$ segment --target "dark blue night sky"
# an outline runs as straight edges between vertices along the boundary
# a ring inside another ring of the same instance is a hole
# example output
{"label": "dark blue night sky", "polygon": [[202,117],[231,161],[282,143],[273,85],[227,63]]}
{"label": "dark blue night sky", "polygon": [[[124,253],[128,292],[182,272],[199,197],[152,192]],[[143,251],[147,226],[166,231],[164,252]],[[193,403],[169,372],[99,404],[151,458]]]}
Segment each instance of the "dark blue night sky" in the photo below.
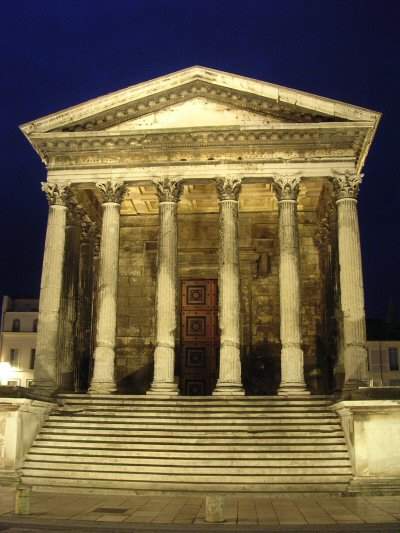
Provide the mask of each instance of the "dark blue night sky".
{"label": "dark blue night sky", "polygon": [[389,301],[397,302],[400,312],[400,239],[399,235],[400,165],[400,80],[400,2],[396,0],[253,0],[184,0],[40,0],[7,1],[2,4],[0,27],[1,122],[0,253],[0,293],[19,297],[38,295],[47,206],[39,185],[45,178],[45,170],[37,156],[18,129],[19,124],[121,88],[196,64],[228,71],[333,98],[383,112],[383,118],[365,169],[365,180],[360,195],[360,216],[368,316],[385,318]]}

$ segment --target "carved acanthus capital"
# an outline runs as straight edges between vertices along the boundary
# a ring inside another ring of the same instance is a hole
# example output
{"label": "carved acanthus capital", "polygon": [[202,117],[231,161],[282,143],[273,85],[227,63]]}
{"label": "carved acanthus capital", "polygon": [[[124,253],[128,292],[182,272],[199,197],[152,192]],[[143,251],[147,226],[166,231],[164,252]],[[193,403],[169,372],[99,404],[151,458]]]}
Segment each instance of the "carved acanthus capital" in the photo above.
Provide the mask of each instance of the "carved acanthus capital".
{"label": "carved acanthus capital", "polygon": [[334,172],[332,179],[333,184],[337,200],[347,198],[357,199],[360,187],[364,174],[357,174],[350,171],[348,172]]}
{"label": "carved acanthus capital", "polygon": [[119,204],[121,203],[126,192],[126,185],[121,182],[117,182],[110,180],[106,181],[96,183],[96,186],[100,191],[102,195],[102,203],[115,203]]}
{"label": "carved acanthus capital", "polygon": [[220,201],[231,200],[238,201],[239,195],[241,188],[241,178],[237,177],[222,177],[216,179],[216,186],[218,197]]}
{"label": "carved acanthus capital", "polygon": [[301,177],[297,175],[281,175],[277,174],[279,175],[274,176],[272,185],[278,201],[289,200],[297,200],[300,185]]}
{"label": "carved acanthus capital", "polygon": [[152,180],[156,188],[158,198],[160,202],[178,202],[180,198],[183,188],[183,181],[179,178],[170,178],[155,178]]}
{"label": "carved acanthus capital", "polygon": [[88,243],[95,240],[97,229],[95,222],[94,224],[87,215],[81,218],[81,242],[84,243]]}
{"label": "carved acanthus capital", "polygon": [[48,202],[50,206],[57,205],[63,206],[65,207],[72,196],[70,184],[68,183],[61,184],[61,183],[58,184],[46,182],[41,182],[41,189],[45,194]]}
{"label": "carved acanthus capital", "polygon": [[328,215],[327,217],[322,218],[319,223],[316,232],[314,236],[314,241],[315,245],[319,248],[324,248],[330,241],[330,236],[331,230]]}

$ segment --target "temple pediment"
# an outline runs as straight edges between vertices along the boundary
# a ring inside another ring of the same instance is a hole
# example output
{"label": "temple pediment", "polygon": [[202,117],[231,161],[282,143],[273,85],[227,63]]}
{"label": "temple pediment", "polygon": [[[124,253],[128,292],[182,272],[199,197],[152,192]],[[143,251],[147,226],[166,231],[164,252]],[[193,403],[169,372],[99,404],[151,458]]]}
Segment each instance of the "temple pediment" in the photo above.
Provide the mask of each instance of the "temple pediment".
{"label": "temple pediment", "polygon": [[193,67],[132,86],[69,108],[23,125],[21,128],[27,136],[31,133],[89,131],[154,127],[158,120],[161,127],[172,127],[173,123],[192,126],[184,112],[199,111],[204,113],[204,117],[198,117],[198,121],[203,121],[200,125],[208,125],[204,121],[222,122],[225,126],[230,119],[232,124],[252,123],[261,124],[276,122],[309,123],[355,121],[376,121],[379,113],[333,100],[273,84],[202,67]]}
{"label": "temple pediment", "polygon": [[287,118],[275,116],[270,114],[262,113],[258,113],[230,105],[228,103],[216,102],[204,97],[195,97],[185,101],[171,105],[157,111],[149,113],[140,117],[123,122],[106,129],[109,131],[127,131],[147,129],[176,128],[208,127],[219,126],[264,126],[272,123],[283,122],[288,122]]}

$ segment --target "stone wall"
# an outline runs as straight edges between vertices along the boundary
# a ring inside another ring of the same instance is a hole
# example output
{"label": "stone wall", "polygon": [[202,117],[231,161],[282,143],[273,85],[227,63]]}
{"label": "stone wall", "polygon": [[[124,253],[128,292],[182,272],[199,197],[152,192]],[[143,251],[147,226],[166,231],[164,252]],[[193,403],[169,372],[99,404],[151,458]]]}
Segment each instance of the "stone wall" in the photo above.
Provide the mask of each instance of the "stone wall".
{"label": "stone wall", "polygon": [[[280,379],[279,304],[279,285],[278,272],[279,262],[278,219],[277,212],[240,213],[240,248],[243,380],[248,393],[259,394],[275,393]],[[119,277],[118,292],[116,367],[119,390],[126,392],[143,393],[148,389],[152,376],[152,357],[154,346],[156,261],[157,253],[158,215],[121,216]],[[324,361],[327,357],[326,348],[321,339],[325,334],[321,317],[324,313],[325,276],[321,274],[320,252],[315,243],[315,235],[317,227],[317,214],[312,211],[301,211],[299,216],[302,292],[302,324],[306,379],[314,392],[323,392],[327,379],[314,370],[318,367],[325,373]],[[189,279],[203,278],[209,279],[218,277],[218,213],[205,214],[179,214],[179,277]],[[179,352],[179,334],[177,340]]]}

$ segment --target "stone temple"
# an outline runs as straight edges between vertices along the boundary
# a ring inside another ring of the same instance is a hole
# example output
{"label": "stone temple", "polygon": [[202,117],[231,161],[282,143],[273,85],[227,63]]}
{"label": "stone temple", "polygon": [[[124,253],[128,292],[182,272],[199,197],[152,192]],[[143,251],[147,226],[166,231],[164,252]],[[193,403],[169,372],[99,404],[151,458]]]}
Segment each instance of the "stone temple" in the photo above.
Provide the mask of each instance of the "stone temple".
{"label": "stone temple", "polygon": [[363,167],[380,119],[379,113],[307,93],[203,67],[192,67],[103,96],[23,125],[22,130],[47,167],[47,181],[41,185],[50,205],[41,285],[34,393],[43,410],[33,445],[23,457],[23,480],[33,486],[144,491],[344,492],[373,486],[394,487],[400,474],[399,446],[392,449],[380,433],[386,422],[399,440],[399,406],[390,400],[367,400],[368,378],[363,284],[357,206]]}

